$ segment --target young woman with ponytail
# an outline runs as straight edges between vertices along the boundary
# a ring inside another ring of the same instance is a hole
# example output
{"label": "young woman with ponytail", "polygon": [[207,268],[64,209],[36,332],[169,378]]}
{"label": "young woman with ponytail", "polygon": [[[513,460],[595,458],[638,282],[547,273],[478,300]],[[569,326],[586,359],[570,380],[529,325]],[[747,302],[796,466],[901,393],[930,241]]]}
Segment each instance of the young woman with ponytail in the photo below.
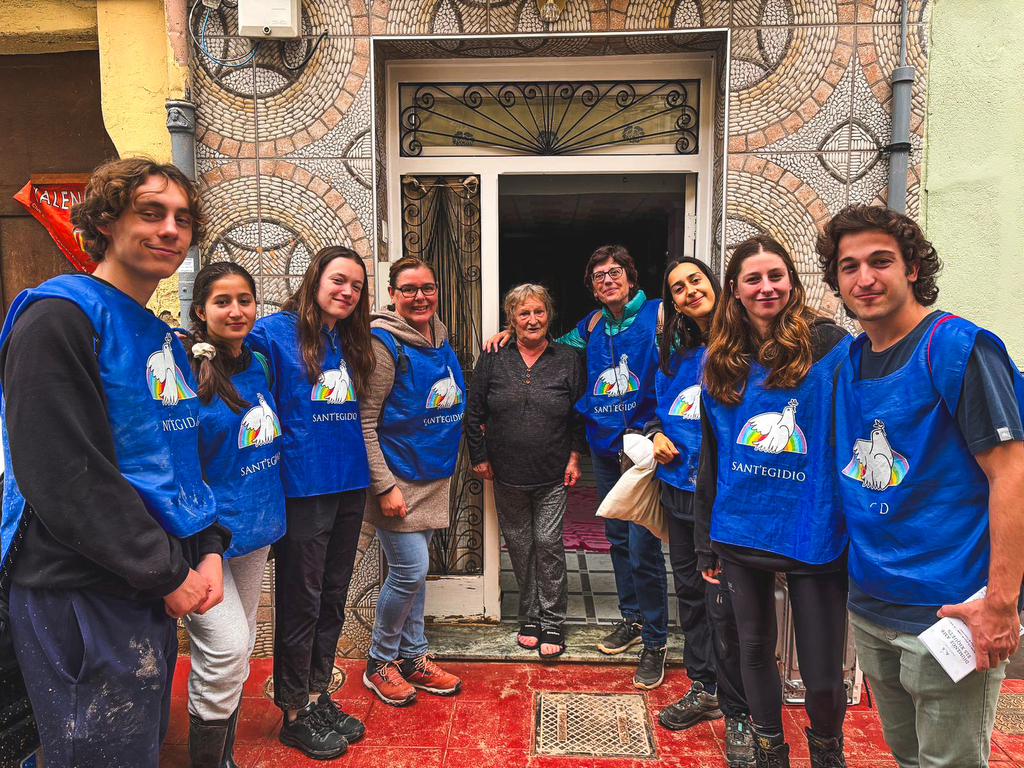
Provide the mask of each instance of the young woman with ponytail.
{"label": "young woman with ponytail", "polygon": [[704,578],[712,583],[727,582],[737,623],[743,685],[755,735],[757,766],[782,768],[790,765],[782,725],[782,692],[775,656],[777,629],[775,610],[776,573],[786,573],[793,615],[810,728],[806,729],[812,768],[844,767],[842,726],[846,707],[842,662],[845,640],[847,584],[845,557],[847,537],[839,505],[830,437],[834,372],[852,341],[844,330],[806,308],[803,288],[792,259],[780,242],[761,234],[738,245],[725,272],[725,291],[714,313],[705,359],[701,411],[701,454],[694,509],[695,546]]}
{"label": "young woman with ponytail", "polygon": [[659,712],[659,723],[670,730],[684,730],[704,721],[725,717],[726,763],[730,768],[752,764],[754,748],[740,670],[736,623],[728,590],[706,582],[698,570],[694,541],[694,495],[700,448],[700,396],[703,361],[712,318],[721,293],[719,281],[706,264],[692,257],[674,258],[666,267],[663,280],[664,328],[659,340],[659,368],[655,378],[656,404],[655,417],[644,430],[653,438],[663,505],[667,513],[670,557],[679,609],[679,622],[685,636],[684,661],[692,686],[682,698]]}
{"label": "young woman with ponytail", "polygon": [[286,714],[278,739],[315,759],[334,759],[365,733],[362,723],[342,711],[328,693],[362,521],[369,471],[359,412],[359,400],[366,396],[374,364],[370,330],[366,267],[359,255],[346,247],[330,246],[314,254],[299,286],[278,312],[258,320],[248,342],[269,361],[283,434],[281,472],[286,500],[287,532],[275,546],[275,596],[274,701]]}
{"label": "young woman with ponytail", "polygon": [[184,341],[198,385],[200,465],[217,503],[218,522],[232,532],[231,545],[223,554],[223,601],[202,615],[194,613],[182,617],[191,639],[191,669],[189,679],[189,752],[191,768],[235,768],[233,748],[243,685],[249,670],[248,662],[256,637],[256,619],[263,573],[271,543],[282,536],[285,526],[284,497],[279,471],[281,436],[266,361],[243,342],[255,322],[256,308],[254,278],[242,267],[228,261],[207,265],[197,274],[189,316],[193,330]]}

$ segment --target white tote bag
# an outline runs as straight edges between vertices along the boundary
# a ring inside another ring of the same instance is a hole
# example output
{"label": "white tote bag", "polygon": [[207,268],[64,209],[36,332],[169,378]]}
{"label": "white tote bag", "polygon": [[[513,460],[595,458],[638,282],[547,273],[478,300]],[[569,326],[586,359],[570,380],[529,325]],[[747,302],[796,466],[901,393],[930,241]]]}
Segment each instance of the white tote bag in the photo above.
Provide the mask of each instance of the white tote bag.
{"label": "white tote bag", "polygon": [[627,433],[624,437],[624,451],[634,465],[624,472],[616,484],[601,503],[596,514],[601,517],[631,521],[646,528],[661,540],[668,541],[668,530],[664,511],[660,501],[660,483],[656,476],[656,462],[654,458],[652,441],[644,436]]}

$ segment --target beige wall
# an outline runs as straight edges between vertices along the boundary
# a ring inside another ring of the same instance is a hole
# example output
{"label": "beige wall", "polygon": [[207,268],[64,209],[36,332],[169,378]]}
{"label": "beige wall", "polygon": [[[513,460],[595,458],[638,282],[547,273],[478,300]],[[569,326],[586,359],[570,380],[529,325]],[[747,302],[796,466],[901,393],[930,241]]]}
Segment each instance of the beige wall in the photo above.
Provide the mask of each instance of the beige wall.
{"label": "beige wall", "polygon": [[1020,312],[1024,294],[1024,138],[1024,94],[1019,87],[1024,58],[1018,32],[1024,28],[1024,6],[1017,0],[1003,0],[987,3],[985,13],[965,14],[961,6],[948,1],[935,3],[932,17],[925,183],[925,220],[928,234],[944,262],[938,305],[992,330],[1005,341],[1018,366],[1024,365],[1024,321]]}

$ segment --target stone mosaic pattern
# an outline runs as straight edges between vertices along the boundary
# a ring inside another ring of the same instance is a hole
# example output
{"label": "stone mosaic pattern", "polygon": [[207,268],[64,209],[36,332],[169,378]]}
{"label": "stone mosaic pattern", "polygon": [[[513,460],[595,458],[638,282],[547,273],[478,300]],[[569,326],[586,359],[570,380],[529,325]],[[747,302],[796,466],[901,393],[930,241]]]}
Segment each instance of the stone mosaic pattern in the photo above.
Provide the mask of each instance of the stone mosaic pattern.
{"label": "stone mosaic pattern", "polygon": [[[386,169],[382,134],[373,132],[373,114],[382,128],[384,62],[395,58],[462,59],[653,54],[683,51],[712,51],[721,63],[714,107],[716,144],[728,150],[715,157],[712,173],[713,262],[749,234],[769,231],[787,245],[798,262],[811,304],[847,323],[837,300],[822,286],[813,255],[814,235],[826,218],[848,202],[885,202],[891,103],[888,79],[899,58],[899,0],[568,0],[560,21],[550,26],[540,21],[535,0],[304,0],[303,37],[285,44],[265,42],[245,66],[223,66],[210,58],[244,60],[253,43],[235,36],[236,12],[225,5],[210,14],[205,33],[206,54],[194,47],[190,89],[198,107],[197,164],[212,223],[202,249],[206,260],[227,258],[245,264],[259,279],[263,313],[272,312],[293,288],[312,254],[329,243],[351,246],[367,260],[389,258],[377,226],[384,210]],[[913,89],[908,211],[915,216],[919,209],[926,95],[930,0],[911,0],[907,57],[918,73]],[[366,653],[381,558],[366,530],[341,648],[350,655]],[[324,34],[308,65],[292,70]],[[721,34],[691,30],[729,29],[728,55]],[[504,37],[457,39],[453,36],[480,33]],[[192,18],[192,30],[198,35],[204,11]],[[405,39],[374,40],[373,35],[405,35]],[[586,32],[623,32],[602,38]]]}

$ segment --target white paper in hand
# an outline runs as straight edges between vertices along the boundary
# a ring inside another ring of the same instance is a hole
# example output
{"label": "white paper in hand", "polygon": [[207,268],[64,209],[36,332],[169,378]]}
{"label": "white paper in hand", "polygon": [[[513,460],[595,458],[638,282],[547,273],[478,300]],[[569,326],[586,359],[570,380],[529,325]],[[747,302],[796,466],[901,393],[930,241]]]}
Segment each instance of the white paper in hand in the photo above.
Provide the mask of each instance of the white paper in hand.
{"label": "white paper in hand", "polygon": [[634,465],[642,469],[653,469],[655,466],[653,443],[649,438],[638,434],[628,433],[623,436],[623,448],[624,452],[630,459]]}
{"label": "white paper in hand", "polygon": [[[957,618],[947,617],[941,619],[918,636],[929,651],[956,684],[976,668],[976,653],[970,629],[965,622]],[[963,602],[968,602],[982,598],[987,592],[987,587],[983,587]]]}

